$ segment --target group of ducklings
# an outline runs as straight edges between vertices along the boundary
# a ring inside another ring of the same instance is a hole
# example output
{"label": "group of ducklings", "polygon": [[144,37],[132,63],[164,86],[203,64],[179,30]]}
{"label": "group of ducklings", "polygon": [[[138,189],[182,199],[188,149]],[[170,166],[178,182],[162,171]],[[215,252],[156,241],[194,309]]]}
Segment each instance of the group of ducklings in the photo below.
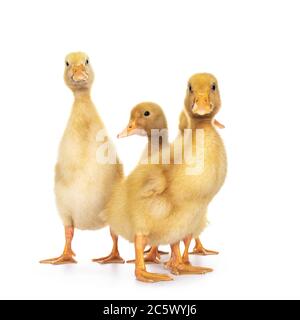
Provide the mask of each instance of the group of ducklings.
{"label": "group of ducklings", "polygon": [[[76,263],[72,246],[74,229],[93,230],[109,225],[113,244],[112,252],[106,257],[92,260],[101,263],[125,263],[118,251],[118,235],[135,244],[135,275],[138,280],[146,282],[168,281],[173,279],[167,274],[150,273],[146,269],[145,263],[159,263],[160,255],[164,253],[158,249],[158,245],[165,244],[171,245],[171,258],[164,266],[173,274],[205,274],[213,269],[190,265],[189,256],[189,247],[193,237],[196,243],[192,253],[206,255],[218,253],[205,249],[198,238],[207,223],[207,207],[224,182],[226,174],[226,154],[222,140],[215,127],[224,127],[214,118],[220,108],[221,104],[217,80],[213,75],[204,73],[194,75],[189,79],[184,104],[184,108],[180,116],[179,134],[173,143],[169,143],[167,133],[167,122],[163,110],[157,104],[149,102],[140,103],[132,109],[129,124],[119,137],[124,137],[135,134],[148,136],[148,144],[139,163],[129,176],[125,177],[123,173],[123,167],[119,159],[114,163],[99,163],[96,158],[97,150],[102,143],[109,143],[110,148],[114,148],[110,139],[91,99],[90,93],[94,75],[88,56],[80,51],[66,55],[64,77],[67,85],[73,92],[75,98],[71,114],[61,142],[55,172],[55,191],[57,207],[65,229],[65,247],[61,256],[41,261],[41,263],[56,264]],[[201,129],[204,135],[202,153],[203,169],[197,174],[187,174],[187,170],[200,161],[194,154],[188,161],[176,163],[175,158],[179,148],[174,146],[180,146],[185,150],[195,150],[197,129]],[[158,140],[159,148],[155,151],[158,161],[154,164],[147,160],[153,155],[152,144],[154,139]],[[166,149],[170,150],[171,158],[170,163],[163,163],[163,154]],[[101,129],[106,135],[104,142],[97,141],[96,136]],[[182,256],[180,251],[180,241],[184,241],[185,248]],[[147,245],[151,246],[149,250],[145,251]],[[160,134],[165,131],[165,136]]]}

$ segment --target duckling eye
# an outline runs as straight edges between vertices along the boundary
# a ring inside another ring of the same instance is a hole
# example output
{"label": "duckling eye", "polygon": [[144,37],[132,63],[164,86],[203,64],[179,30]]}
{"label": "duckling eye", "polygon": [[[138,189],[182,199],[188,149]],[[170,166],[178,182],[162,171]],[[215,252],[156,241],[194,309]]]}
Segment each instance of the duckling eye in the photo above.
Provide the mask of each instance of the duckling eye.
{"label": "duckling eye", "polygon": [[216,89],[216,84],[214,82],[211,87],[212,91],[215,91]]}
{"label": "duckling eye", "polygon": [[70,62],[66,61],[65,64],[68,68],[69,67],[69,63]]}
{"label": "duckling eye", "polygon": [[88,65],[89,63],[89,59],[86,59],[85,64]]}
{"label": "duckling eye", "polygon": [[188,88],[190,93],[194,93],[193,92],[191,84],[188,84]]}
{"label": "duckling eye", "polygon": [[150,112],[149,111],[145,111],[144,114],[144,116],[148,117],[150,114]]}

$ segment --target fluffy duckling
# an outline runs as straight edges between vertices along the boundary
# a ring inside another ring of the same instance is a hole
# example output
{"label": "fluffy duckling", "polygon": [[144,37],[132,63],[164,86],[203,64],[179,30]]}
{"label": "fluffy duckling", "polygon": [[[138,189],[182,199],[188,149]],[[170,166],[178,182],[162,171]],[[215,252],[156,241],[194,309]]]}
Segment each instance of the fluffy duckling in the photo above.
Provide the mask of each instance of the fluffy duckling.
{"label": "fluffy duckling", "polygon": [[[168,127],[166,118],[164,113],[161,107],[155,103],[149,102],[144,102],[137,105],[132,109],[129,122],[127,126],[118,136],[118,138],[122,138],[137,134],[138,135],[147,136],[148,142],[140,160],[140,164],[147,164],[151,162],[151,156],[153,152],[150,147],[155,143],[156,136],[151,134],[155,130],[161,130],[160,132],[164,136],[160,136],[158,140],[159,149],[162,150],[164,142],[165,147],[169,145],[168,138]],[[153,246],[144,252],[146,254],[144,259],[146,263],[153,263],[158,264],[161,255],[168,254],[166,252],[159,250],[157,246]],[[131,263],[135,262],[135,260],[130,260],[126,263]],[[159,159],[160,164],[162,159]]]}
{"label": "fluffy duckling", "polygon": [[[154,103],[148,102],[138,104],[132,109],[129,124],[118,136],[120,138],[130,136],[134,134],[143,135],[147,136],[148,142],[144,152],[139,163],[150,163],[151,155],[152,154],[151,149],[152,141],[156,137],[151,135],[151,131],[156,129],[159,130],[165,129],[165,145],[168,145],[168,131],[167,120],[161,107]],[[160,263],[160,255],[167,253],[159,250],[157,246],[153,246],[148,250],[144,252],[146,255],[144,259],[146,263]],[[193,253],[196,254],[207,255],[218,254],[218,252],[206,249],[203,247],[199,238],[195,239],[196,244]],[[181,133],[186,128],[188,128],[188,119],[184,111],[181,113],[179,126]],[[162,148],[162,141],[160,138],[159,143],[160,148]],[[128,260],[129,263],[135,262],[135,260]]]}
{"label": "fluffy duckling", "polygon": [[[195,245],[192,252],[190,252],[190,254],[194,254],[206,256],[207,255],[216,255],[220,253],[217,251],[206,249],[202,244],[199,238],[195,238]],[[180,115],[179,122],[179,128],[180,132],[179,134],[183,135],[184,133],[184,129],[188,129],[189,127],[189,118],[184,108]],[[212,118],[212,122],[214,126],[220,129],[224,129],[225,127],[224,125],[217,120]]]}
{"label": "fluffy duckling", "polygon": [[[115,185],[121,182],[123,177],[123,169],[121,164],[104,164],[97,162],[96,153],[102,142],[97,141],[96,136],[101,131],[107,137],[104,125],[97,112],[90,95],[90,91],[94,78],[94,74],[88,56],[81,52],[68,54],[65,60],[64,80],[66,84],[72,91],[75,98],[69,120],[60,144],[55,173],[55,191],[57,207],[65,229],[65,247],[62,255],[56,258],[41,261],[41,263],[57,264],[76,263],[71,246],[75,227],[82,230],[95,230],[107,225],[100,217],[99,214],[105,207],[111,195]],[[116,235],[111,233],[114,245],[110,256],[94,260],[98,262],[117,262],[121,263],[125,261],[119,256],[118,247],[118,239]]]}
{"label": "fluffy duckling", "polygon": [[[184,118],[181,114],[180,123],[180,130],[186,126],[192,130],[193,139],[198,128],[204,132],[204,166],[201,175],[198,177],[187,179],[186,184],[182,181],[184,186],[192,193],[197,194],[198,201],[198,205],[200,209],[200,213],[191,234],[185,240],[185,251],[182,259],[188,264],[188,250],[191,239],[198,236],[203,230],[207,224],[206,215],[208,205],[223,185],[226,176],[227,164],[225,149],[221,138],[217,132],[214,126],[225,127],[218,122],[214,118],[220,108],[221,104],[217,80],[212,74],[197,74],[191,77],[189,81],[185,99],[185,103]],[[196,242],[194,253],[199,254],[214,254],[218,252],[205,249],[198,238],[195,238]],[[194,180],[192,187],[187,182]]]}
{"label": "fluffy duckling", "polygon": [[[164,144],[163,135],[156,131],[151,134],[152,141],[161,139],[162,143],[157,152],[151,153],[151,158],[154,154],[154,159],[162,159],[157,163],[139,164],[135,169],[115,190],[107,208],[106,215],[107,221],[114,233],[122,236],[135,244],[135,275],[138,280],[146,282],[168,281],[173,279],[168,275],[149,273],[145,268],[144,249],[146,245],[158,246],[160,244],[172,244],[172,264],[167,265],[174,274],[201,274],[212,271],[210,268],[196,267],[184,263],[179,252],[179,241],[187,237],[192,232],[194,223],[198,217],[199,208],[190,208],[186,193],[182,192],[180,182],[175,179],[177,175],[181,177],[186,165],[175,166],[164,162],[164,157],[168,152],[168,143]],[[160,128],[165,128],[165,118],[160,108],[156,106],[152,111],[138,107],[138,114],[133,118],[137,121],[130,122],[125,135],[136,134],[146,135],[153,124],[149,125],[153,120],[162,124]],[[150,155],[147,153],[148,161]]]}

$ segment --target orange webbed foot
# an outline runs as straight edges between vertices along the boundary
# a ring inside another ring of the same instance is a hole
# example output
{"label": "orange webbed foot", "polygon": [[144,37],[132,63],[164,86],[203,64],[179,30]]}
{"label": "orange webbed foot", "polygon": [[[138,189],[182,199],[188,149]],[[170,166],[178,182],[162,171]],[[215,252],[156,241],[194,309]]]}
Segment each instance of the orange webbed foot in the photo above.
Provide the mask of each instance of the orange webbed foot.
{"label": "orange webbed foot", "polygon": [[[161,263],[156,257],[152,258],[154,257],[149,257],[145,256],[144,261],[147,264],[159,264]],[[137,261],[134,259],[133,260],[129,260],[125,262],[127,263],[134,263]]]}
{"label": "orange webbed foot", "polygon": [[176,244],[171,245],[172,253],[170,260],[166,263],[165,264],[165,268],[171,271],[172,274],[178,275],[199,274],[203,274],[214,271],[213,270],[213,269],[205,267],[195,266],[191,265],[188,258],[188,252],[187,250],[189,246],[191,237],[189,237],[185,239],[186,248],[183,259],[181,256],[179,242],[175,243]]}
{"label": "orange webbed foot", "polygon": [[166,274],[151,273],[144,270],[138,269],[135,271],[136,279],[143,282],[151,283],[165,281],[172,281],[173,279],[173,278]]}
{"label": "orange webbed foot", "polygon": [[64,264],[73,264],[78,262],[71,256],[73,255],[66,255],[64,254],[59,257],[49,259],[41,260],[40,263],[43,264],[61,265]]}
{"label": "orange webbed foot", "polygon": [[74,227],[72,226],[65,226],[65,246],[62,255],[58,257],[49,259],[41,260],[40,263],[45,264],[51,264],[55,265],[68,264],[77,263],[77,261],[72,257],[77,255],[72,251],[72,241],[74,233]]}
{"label": "orange webbed foot", "polygon": [[94,259],[91,261],[96,262],[102,264],[111,264],[109,263],[118,264],[124,264],[125,262],[125,260],[117,253],[111,253],[111,254],[105,257],[97,258],[98,259]]}
{"label": "orange webbed foot", "polygon": [[211,255],[217,255],[220,253],[217,251],[209,250],[202,247],[197,247],[196,245],[191,253],[190,251],[190,254],[206,256]]}
{"label": "orange webbed foot", "polygon": [[[166,255],[170,253],[165,251],[159,250],[157,251],[159,255]],[[151,246],[150,248],[144,251],[144,255],[145,254],[151,253],[149,252],[153,249],[152,248]]]}
{"label": "orange webbed foot", "polygon": [[213,271],[213,269],[204,267],[192,266],[189,262],[174,264],[172,262],[168,262],[165,264],[165,268],[169,270],[170,270],[171,273],[175,275],[180,275],[199,274],[205,274]]}
{"label": "orange webbed foot", "polygon": [[212,255],[218,255],[219,253],[219,252],[211,250],[205,249],[201,242],[199,238],[195,238],[195,246],[192,253],[191,251],[190,254],[201,255],[205,256]]}

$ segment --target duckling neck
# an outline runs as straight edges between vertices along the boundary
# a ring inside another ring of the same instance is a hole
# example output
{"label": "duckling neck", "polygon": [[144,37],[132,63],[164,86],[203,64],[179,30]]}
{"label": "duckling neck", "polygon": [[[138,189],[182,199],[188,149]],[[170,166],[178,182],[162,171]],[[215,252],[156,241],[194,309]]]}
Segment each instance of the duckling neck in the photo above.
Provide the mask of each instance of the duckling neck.
{"label": "duckling neck", "polygon": [[97,112],[91,98],[90,91],[89,89],[83,89],[85,90],[80,90],[74,91],[74,100],[72,112],[72,115],[79,119],[79,118],[83,117],[84,118],[88,117],[89,118],[93,117],[97,117]]}
{"label": "duckling neck", "polygon": [[80,89],[82,90],[77,90],[73,92],[75,101],[75,103],[76,105],[76,102],[91,103],[91,100],[90,89]]}
{"label": "duckling neck", "polygon": [[211,118],[205,118],[201,119],[191,119],[190,128],[193,129],[203,129],[211,127],[213,127],[212,123],[213,119]]}
{"label": "duckling neck", "polygon": [[69,122],[69,126],[75,130],[76,132],[81,133],[85,135],[89,132],[89,128],[91,128],[91,125],[99,122],[99,118],[95,107],[91,99],[90,90],[86,89],[87,90],[82,90],[74,91],[74,101]]}

